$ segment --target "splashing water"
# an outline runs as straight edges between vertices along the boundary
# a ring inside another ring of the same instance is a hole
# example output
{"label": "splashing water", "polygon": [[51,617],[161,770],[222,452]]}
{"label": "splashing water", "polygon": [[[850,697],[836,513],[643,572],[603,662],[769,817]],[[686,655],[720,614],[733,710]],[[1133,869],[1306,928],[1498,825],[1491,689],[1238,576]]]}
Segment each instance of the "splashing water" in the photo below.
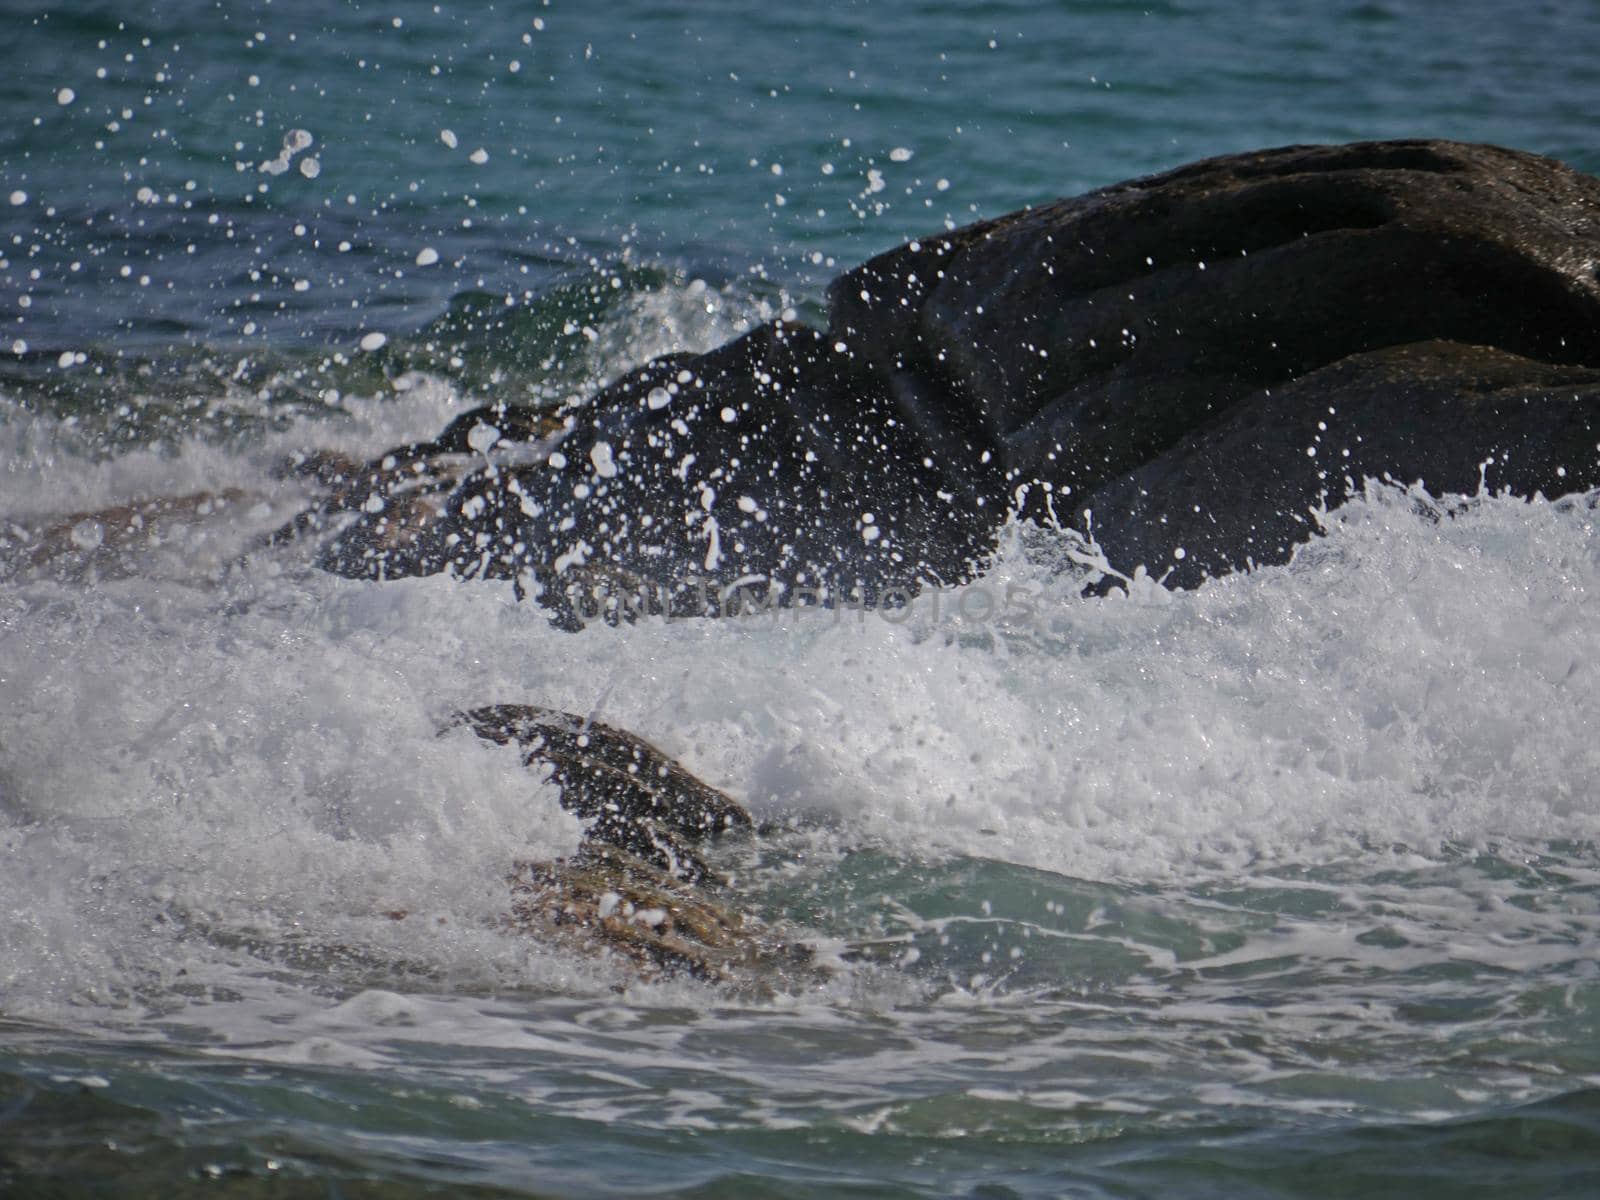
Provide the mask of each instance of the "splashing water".
{"label": "splashing water", "polygon": [[[259,541],[307,499],[283,462],[317,449],[367,458],[491,400],[567,404],[658,353],[705,350],[780,315],[820,324],[821,284],[841,268],[909,237],[1226,149],[1417,131],[1512,143],[1595,169],[1587,123],[1571,104],[1593,64],[1594,14],[1573,5],[1435,25],[1404,1],[1295,15],[1203,5],[901,11],[893,6],[693,23],[655,5],[480,14],[413,5],[252,21],[181,2],[152,13],[55,12],[20,24],[0,175],[0,838],[0,1184],[172,1194],[276,1184],[554,1194],[1498,1195],[1594,1193],[1600,1132],[1599,579],[1595,494],[1545,503],[1371,486],[1289,564],[1170,594],[1126,563],[1127,595],[1081,595],[1093,549],[1056,531],[1014,526],[979,580],[887,612],[801,610],[558,630],[505,584],[334,579]],[[750,807],[764,834],[719,862],[753,910],[814,940],[832,978],[764,999],[685,979],[657,983],[506,927],[510,864],[571,853],[582,830],[516,752],[444,727],[455,710],[495,702],[548,704],[635,731]],[[59,555],[43,565],[16,555],[17,529],[54,528]],[[165,500],[134,533],[93,514]]]}

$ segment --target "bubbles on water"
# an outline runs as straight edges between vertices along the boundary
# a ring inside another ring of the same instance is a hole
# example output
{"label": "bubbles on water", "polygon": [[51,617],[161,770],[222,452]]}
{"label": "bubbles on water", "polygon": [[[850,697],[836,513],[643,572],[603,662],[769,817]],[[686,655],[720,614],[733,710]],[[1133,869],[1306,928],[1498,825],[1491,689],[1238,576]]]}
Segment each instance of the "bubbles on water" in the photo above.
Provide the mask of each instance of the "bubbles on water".
{"label": "bubbles on water", "polygon": [[73,88],[69,86],[62,86],[56,94],[56,100],[58,104],[63,107],[69,106],[76,100],[76,94]]}
{"label": "bubbles on water", "polygon": [[415,265],[423,267],[434,265],[439,261],[439,255],[437,250],[430,246],[420,249],[415,258]]}
{"label": "bubbles on water", "polygon": [[[295,156],[308,149],[314,142],[314,136],[305,129],[296,128],[288,131],[284,136],[278,156],[259,164],[258,171],[273,176],[281,176],[288,171]],[[320,163],[314,158],[308,158],[300,163],[300,171],[307,178],[315,178],[320,172]]]}
{"label": "bubbles on water", "polygon": [[591,463],[596,473],[600,478],[607,479],[614,478],[617,474],[617,466],[613,456],[613,449],[609,442],[601,440],[594,443],[590,451],[590,457]]}
{"label": "bubbles on water", "polygon": [[360,338],[359,345],[362,350],[370,352],[379,350],[387,344],[388,338],[383,332],[373,331],[367,333]]}
{"label": "bubbles on water", "polygon": [[70,538],[74,545],[83,550],[94,550],[102,544],[104,537],[104,530],[98,521],[90,520],[84,520],[74,525],[70,532]]}
{"label": "bubbles on water", "polygon": [[501,433],[498,428],[485,422],[479,421],[468,431],[467,440],[469,447],[479,453],[486,453],[501,439]]}

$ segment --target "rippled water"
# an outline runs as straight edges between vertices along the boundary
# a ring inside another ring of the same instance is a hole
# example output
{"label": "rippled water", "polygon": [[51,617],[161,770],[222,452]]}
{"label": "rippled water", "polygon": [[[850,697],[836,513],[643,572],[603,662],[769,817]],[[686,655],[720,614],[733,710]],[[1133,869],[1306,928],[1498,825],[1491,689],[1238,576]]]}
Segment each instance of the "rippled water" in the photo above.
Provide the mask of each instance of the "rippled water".
{"label": "rippled water", "polygon": [[[303,498],[276,468],[307,447],[377,453],[492,397],[564,400],[662,351],[705,348],[786,309],[815,321],[827,277],[902,238],[1227,149],[1422,132],[1503,142],[1599,170],[1588,98],[1600,93],[1600,17],[1590,5],[1370,4],[828,5],[777,12],[745,5],[388,5],[79,5],[47,16],[11,6],[0,152],[0,526],[206,490],[227,498],[81,570],[0,566],[0,1187],[20,1194],[460,1194],[1293,1196],[1591,1194],[1600,1188],[1600,747],[1600,566],[1593,495],[1550,504],[1373,489],[1291,565],[1172,594],[1091,601],[1058,539],[1019,529],[973,589],[921,597],[908,613],[663,622],[562,633],[502,585],[331,579],[290,550],[238,556]],[[510,861],[571,851],[580,829],[510,751],[438,729],[455,708],[498,700],[602,712],[742,799],[769,828],[759,848],[725,852],[753,908],[805,931],[839,967],[830,979],[769,997],[687,981],[651,984],[503,927]]]}

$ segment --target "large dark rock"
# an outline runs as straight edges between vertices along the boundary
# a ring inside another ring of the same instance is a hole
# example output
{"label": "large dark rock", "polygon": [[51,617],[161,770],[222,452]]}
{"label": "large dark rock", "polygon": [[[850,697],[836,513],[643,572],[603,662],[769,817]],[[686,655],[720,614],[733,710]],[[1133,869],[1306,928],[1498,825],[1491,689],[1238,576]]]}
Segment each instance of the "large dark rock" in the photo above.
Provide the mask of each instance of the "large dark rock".
{"label": "large dark rock", "polygon": [[[1479,464],[1499,450],[1544,441],[1528,427],[1547,417],[1563,422],[1560,456],[1539,463],[1522,454],[1510,486],[1525,493],[1557,483],[1556,465],[1567,467],[1561,491],[1600,483],[1593,437],[1581,452],[1579,431],[1600,413],[1600,372],[1549,372],[1539,364],[1600,364],[1600,182],[1552,161],[1496,147],[1416,141],[1286,149],[1215,159],[897,248],[838,280],[831,291],[833,323],[907,399],[943,391],[944,406],[921,405],[931,442],[946,434],[994,443],[1012,484],[1029,486],[1024,511],[1094,512],[1095,532],[1114,560],[1164,569],[1183,540],[1167,533],[1179,526],[1204,530],[1204,554],[1180,561],[1173,583],[1252,562],[1282,561],[1312,527],[1305,510],[1323,492],[1342,500],[1345,474],[1423,478],[1436,490],[1476,489]],[[1322,418],[1335,430],[1326,440],[1358,449],[1352,462],[1309,459]],[[1427,352],[1356,357],[1427,342]],[[1345,402],[1336,420],[1316,409]],[[1520,386],[1534,408],[1516,408]]]}
{"label": "large dark rock", "polygon": [[1551,497],[1600,485],[1600,369],[1547,364],[1487,347],[1431,341],[1353,355],[1285,383],[1249,395],[1160,455],[1092,493],[1094,535],[1112,561],[1143,565],[1171,586],[1189,587],[1243,565],[1282,562],[1317,528],[1313,510],[1334,508],[1368,479],[1424,484],[1435,494],[1490,490]]}
{"label": "large dark rock", "polygon": [[[515,579],[559,612],[581,619],[597,594],[683,615],[723,611],[728,587],[740,584],[784,596],[850,593],[874,602],[891,588],[910,592],[929,579],[957,581],[986,553],[1003,512],[995,472],[982,475],[936,459],[891,409],[880,378],[857,368],[826,334],[783,323],[764,326],[704,356],[661,359],[626,375],[571,414],[561,432],[515,408],[484,407],[454,422],[446,440],[403,447],[372,463],[335,468],[330,503],[303,516],[289,532],[332,530],[320,562],[338,573],[379,578],[452,570],[464,576]],[[325,478],[331,468],[320,458],[307,466]]]}
{"label": "large dark rock", "polygon": [[345,573],[378,576],[445,570],[518,579],[569,619],[583,617],[583,591],[650,588],[674,612],[719,611],[719,591],[745,582],[792,599],[808,588],[885,603],[929,580],[960,581],[980,564],[1006,514],[1088,524],[1119,568],[1143,564],[1178,585],[1253,563],[1281,562],[1314,528],[1310,508],[1337,505],[1365,476],[1423,479],[1434,492],[1476,490],[1487,459],[1489,485],[1549,494],[1600,485],[1600,182],[1537,156],[1486,146],[1413,141],[1275,150],[1221,158],[912,242],[843,275],[830,290],[830,331],[769,325],[704,356],[673,356],[639,368],[563,417],[498,408],[467,415],[440,439],[344,473],[327,504],[301,525],[332,530],[323,565]]}

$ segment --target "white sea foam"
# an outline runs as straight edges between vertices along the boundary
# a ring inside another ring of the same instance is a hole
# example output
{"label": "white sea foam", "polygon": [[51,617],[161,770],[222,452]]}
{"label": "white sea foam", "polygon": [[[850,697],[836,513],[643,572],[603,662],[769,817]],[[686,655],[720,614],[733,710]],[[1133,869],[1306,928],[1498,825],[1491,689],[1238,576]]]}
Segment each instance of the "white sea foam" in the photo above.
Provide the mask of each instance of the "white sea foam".
{"label": "white sea foam", "polygon": [[[1010,627],[919,617],[901,626],[872,613],[666,623],[559,633],[502,587],[429,579],[375,584],[257,570],[220,587],[139,578],[83,589],[38,581],[10,589],[0,606],[5,835],[0,888],[9,922],[5,988],[14,1012],[71,999],[128,1000],[195,966],[194,931],[264,944],[301,938],[331,956],[352,945],[418,958],[430,968],[503,981],[528,969],[527,948],[493,930],[511,853],[556,854],[574,845],[578,825],[509,752],[439,728],[457,705],[524,700],[592,713],[645,735],[765,816],[800,810],[842,818],[857,834],[906,854],[948,851],[999,858],[1079,878],[1155,882],[1357,858],[1369,847],[1403,845],[1426,857],[1448,845],[1600,837],[1600,806],[1588,783],[1600,773],[1590,717],[1600,702],[1599,558],[1589,508],[1486,498],[1450,516],[1386,490],[1353,507],[1294,566],[1216,582],[1195,593],[1087,601],[1052,561],[1050,540],[1015,538],[984,582],[1034,587],[1047,616]],[[210,451],[193,447],[195,478],[217,467]],[[128,456],[123,473],[173,467]]]}
{"label": "white sea foam", "polygon": [[[271,467],[291,450],[322,446],[361,456],[438,431],[469,402],[441,380],[416,372],[376,397],[338,396],[317,420],[261,437],[247,455],[202,441],[105,457],[79,426],[9,409],[0,425],[0,515],[73,514],[142,497],[232,486],[252,497],[203,544],[177,543],[130,578],[68,584],[24,577],[0,594],[0,991],[12,1016],[171,1012],[263,1057],[369,1066],[385,1061],[385,1038],[492,1044],[507,1036],[486,1002],[390,1001],[385,995],[523,987],[601,997],[623,974],[501,929],[510,860],[570,851],[579,827],[514,752],[441,727],[460,706],[528,701],[595,715],[645,736],[768,819],[798,814],[822,823],[789,873],[824,889],[844,847],[874,847],[897,859],[990,858],[1117,890],[1112,913],[1071,924],[1059,909],[1020,913],[973,893],[942,909],[900,891],[870,903],[903,968],[849,971],[827,997],[873,1011],[933,992],[937,1006],[904,1019],[911,1046],[882,1053],[879,1075],[937,1072],[940,1039],[957,1048],[995,1012],[1110,955],[1119,999],[1182,1011],[1162,1049],[1104,1027],[1094,997],[1049,1002],[1082,1042],[1126,1065],[1125,1103],[1156,1103],[1156,1071],[1209,1068],[1182,1045],[1182,1023],[1250,1023],[1203,979],[1320,961],[1412,976],[1441,961],[1566,974],[1595,946],[1597,917],[1574,901],[1538,911],[1534,886],[1452,876],[1389,885],[1382,873],[1446,871],[1463,849],[1499,848],[1512,860],[1600,837],[1600,756],[1590,718],[1600,702],[1600,567],[1590,507],[1485,498],[1447,509],[1423,496],[1380,490],[1345,510],[1295,563],[1172,595],[1139,578],[1129,596],[1087,600],[1060,535],[1014,532],[977,589],[925,595],[905,614],[809,613],[556,631],[501,583],[343,581],[307,571],[295,552],[230,569],[251,532],[272,527],[302,496]],[[706,348],[771,313],[746,295],[692,284],[633,296],[593,343],[612,370],[668,350]],[[1402,1021],[1398,1001],[1324,985],[1281,1010],[1267,1036],[1288,1045],[1304,1031]],[[1017,1037],[992,1054],[1025,1108],[1059,1107],[1076,1048]],[[811,1104],[894,1129],[922,1119],[886,1090],[853,1084],[847,1102],[828,1098],[837,1062],[784,1076]],[[1194,903],[1190,893],[1224,883],[1324,896],[1349,925]],[[656,1029],[636,1034],[639,1060],[672,1069],[695,1061]],[[739,1120],[778,1129],[803,1118],[769,1090]],[[1165,896],[1181,896],[1183,939],[1140,925],[1141,904],[1168,921]],[[596,1111],[636,1112],[621,1085],[594,1081]],[[293,982],[303,964],[360,1005],[331,1014],[322,982]],[[691,1126],[708,1111],[691,1097],[660,1108],[659,1119]],[[612,1036],[565,1051],[619,1067]],[[1064,1086],[1043,1090],[1023,1077],[1048,1060]],[[852,1020],[810,1008],[801,1023],[812,1032]],[[1229,1079],[1272,1077],[1272,1051]]]}
{"label": "white sea foam", "polygon": [[627,674],[631,661],[653,664],[645,679],[611,693],[615,719],[644,731],[762,809],[828,809],[878,832],[892,844],[934,844],[1086,877],[1150,879],[1285,857],[1321,862],[1393,842],[1432,850],[1449,841],[1593,836],[1600,831],[1600,806],[1586,788],[1600,763],[1585,730],[1600,688],[1590,665],[1600,657],[1600,626],[1586,593],[1599,583],[1589,510],[1489,499],[1444,520],[1414,510],[1414,498],[1380,491],[1336,521],[1330,537],[1293,566],[1215,582],[1197,593],[1172,595],[1148,585],[1134,599],[1086,600],[1018,540],[984,581],[990,588],[1029,587],[1047,616],[1011,627],[961,621],[952,597],[937,621],[926,606],[904,626],[874,615],[804,613],[703,626],[656,622],[625,631],[590,629],[553,656],[582,658],[586,671],[551,671],[547,687]]}

